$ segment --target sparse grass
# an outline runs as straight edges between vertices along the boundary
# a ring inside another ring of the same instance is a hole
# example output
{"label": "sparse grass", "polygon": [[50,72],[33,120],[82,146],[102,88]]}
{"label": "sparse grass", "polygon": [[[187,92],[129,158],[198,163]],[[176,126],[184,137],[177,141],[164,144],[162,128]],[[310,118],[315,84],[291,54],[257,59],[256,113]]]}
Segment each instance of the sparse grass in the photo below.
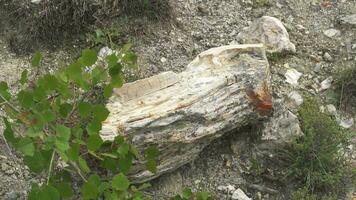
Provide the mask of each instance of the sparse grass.
{"label": "sparse grass", "polygon": [[259,7],[263,7],[271,5],[270,4],[270,0],[254,0],[253,3],[254,1],[254,6],[255,8]]}
{"label": "sparse grass", "polygon": [[294,194],[296,200],[302,199],[311,200],[329,197],[329,193],[338,194],[343,193],[345,188],[341,186],[343,178],[347,171],[345,154],[348,143],[349,135],[345,130],[341,129],[335,121],[328,115],[319,111],[319,106],[315,99],[307,97],[302,107],[299,112],[303,131],[305,135],[294,142],[287,150],[290,163],[288,170],[290,178],[295,178],[304,189],[300,190]]}
{"label": "sparse grass", "polygon": [[335,78],[334,84],[335,86],[334,92],[335,92],[338,98],[338,105],[345,110],[347,109],[347,106],[356,106],[356,64],[352,64],[354,65],[342,67],[341,69],[336,72],[334,76]]}
{"label": "sparse grass", "polygon": [[112,21],[120,17],[132,18],[139,17],[145,17],[151,20],[168,19],[170,12],[170,8],[167,1],[163,0],[116,0],[98,1],[76,0],[63,0],[41,1],[38,5],[34,4],[29,1],[15,0],[4,0],[0,2],[0,13],[4,13],[1,20],[6,23],[6,28],[8,33],[6,33],[11,49],[15,52],[20,54],[25,53],[29,53],[33,50],[38,48],[38,45],[49,47],[59,44],[66,40],[73,40],[80,34],[84,34],[90,30],[95,29],[99,26],[102,27],[108,27]]}

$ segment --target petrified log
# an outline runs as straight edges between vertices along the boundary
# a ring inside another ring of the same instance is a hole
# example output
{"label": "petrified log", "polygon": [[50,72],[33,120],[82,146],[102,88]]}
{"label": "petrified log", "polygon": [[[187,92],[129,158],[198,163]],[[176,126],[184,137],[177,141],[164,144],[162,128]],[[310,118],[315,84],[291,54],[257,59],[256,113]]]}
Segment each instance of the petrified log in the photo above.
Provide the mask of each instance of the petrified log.
{"label": "petrified log", "polygon": [[171,171],[193,160],[205,146],[215,139],[232,130],[252,123],[268,114],[271,110],[270,80],[269,67],[262,44],[247,44],[245,45],[232,45],[215,48],[206,51],[197,56],[182,73],[166,72],[149,78],[126,84],[122,88],[115,90],[107,106],[111,114],[104,123],[100,135],[105,140],[112,140],[118,135],[122,135],[141,151],[152,145],[156,145],[160,152],[156,175],[145,169],[144,161],[139,161],[135,164],[129,176],[133,182],[140,182],[152,179],[166,172]]}

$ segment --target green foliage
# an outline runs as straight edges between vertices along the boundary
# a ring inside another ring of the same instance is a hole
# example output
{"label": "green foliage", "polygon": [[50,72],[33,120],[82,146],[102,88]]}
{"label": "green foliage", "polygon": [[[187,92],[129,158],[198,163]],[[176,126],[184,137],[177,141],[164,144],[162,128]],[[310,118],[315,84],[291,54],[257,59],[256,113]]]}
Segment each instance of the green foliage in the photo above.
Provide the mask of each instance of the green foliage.
{"label": "green foliage", "polygon": [[[3,118],[5,126],[4,135],[6,141],[10,144],[23,156],[25,163],[33,173],[47,173],[47,182],[40,185],[34,184],[29,195],[29,200],[64,199],[71,198],[74,194],[72,176],[81,177],[80,195],[82,199],[124,199],[133,200],[147,199],[141,191],[150,185],[144,184],[137,187],[131,184],[127,176],[135,160],[141,158],[136,148],[127,142],[123,136],[117,136],[113,142],[104,142],[100,137],[101,123],[108,117],[109,112],[105,106],[105,102],[99,103],[93,97],[103,95],[95,93],[94,87],[104,87],[104,96],[108,99],[114,87],[119,87],[124,83],[123,70],[128,67],[136,67],[137,56],[130,51],[130,45],[126,45],[118,50],[120,56],[111,55],[106,58],[106,67],[97,66],[91,71],[84,70],[85,67],[94,65],[98,59],[95,51],[88,49],[83,50],[79,59],[73,63],[51,74],[45,74],[36,81],[28,81],[29,73],[26,69],[21,76],[22,90],[12,96],[6,82],[0,82],[0,105],[7,113],[8,118]],[[156,146],[150,146],[144,152],[148,169],[155,174],[159,152]],[[106,171],[116,175],[111,179],[105,176],[101,177],[96,173],[98,169],[92,167],[92,163],[100,163],[100,170]],[[42,56],[38,51],[32,58],[32,66],[36,68],[40,67]],[[207,200],[209,196],[205,193],[197,193],[198,200]],[[59,161],[67,163],[65,167],[57,168]]]}
{"label": "green foliage", "polygon": [[334,104],[344,108],[346,110],[347,110],[347,106],[352,107],[356,105],[355,103],[356,97],[356,65],[352,64],[354,65],[341,67],[335,74],[334,72],[334,88],[328,92],[328,96],[327,96],[331,101],[329,102],[334,103]]}
{"label": "green foliage", "polygon": [[213,199],[211,195],[207,192],[204,191],[200,192],[192,192],[192,190],[188,188],[186,188],[181,192],[182,193],[171,198],[171,200],[211,200]]}
{"label": "green foliage", "polygon": [[[313,99],[307,97],[302,107],[299,112],[302,124],[302,129],[305,135],[297,140],[290,148],[288,152],[288,155],[291,162],[289,169],[289,175],[300,180],[308,192],[322,194],[337,190],[345,171],[345,160],[342,153],[345,152],[348,141],[349,133],[339,127],[337,123],[328,115],[319,111],[318,103]],[[304,199],[313,199],[311,195]],[[298,192],[294,195],[300,196]]]}

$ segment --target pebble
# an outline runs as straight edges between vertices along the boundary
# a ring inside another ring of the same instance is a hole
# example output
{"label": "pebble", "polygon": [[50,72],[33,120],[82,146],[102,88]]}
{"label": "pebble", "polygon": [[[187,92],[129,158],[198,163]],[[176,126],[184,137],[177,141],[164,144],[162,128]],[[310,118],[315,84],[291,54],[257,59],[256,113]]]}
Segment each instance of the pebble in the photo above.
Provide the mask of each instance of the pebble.
{"label": "pebble", "polygon": [[168,60],[164,57],[163,57],[159,60],[163,63],[164,63]]}
{"label": "pebble", "polygon": [[325,33],[323,34],[330,38],[332,38],[336,36],[338,36],[342,33],[338,30],[336,29],[330,29],[326,30],[322,33]]}
{"label": "pebble", "polygon": [[331,82],[332,84],[333,79],[332,77],[328,77],[328,78],[322,81],[320,85],[320,91],[326,90],[327,89],[331,87]]}
{"label": "pebble", "polygon": [[301,73],[296,70],[291,68],[290,70],[289,68],[285,74],[286,82],[292,84],[290,85],[296,86],[298,85],[298,81],[299,79],[302,75],[302,73]]}
{"label": "pebble", "polygon": [[251,200],[251,198],[249,198],[239,187],[237,190],[236,189],[232,195],[232,199],[235,200]]}
{"label": "pebble", "polygon": [[8,170],[9,166],[5,163],[2,163],[1,166],[2,171],[4,171]]}
{"label": "pebble", "polygon": [[337,113],[336,107],[334,105],[330,104],[326,106],[327,111],[331,114],[334,115],[338,114]]}
{"label": "pebble", "polygon": [[330,54],[326,52],[325,52],[323,56],[324,60],[330,62],[333,60]]}
{"label": "pebble", "polygon": [[292,107],[296,108],[300,106],[302,103],[303,105],[303,99],[301,95],[296,91],[292,91],[292,92],[288,94],[288,99],[291,101]]}
{"label": "pebble", "polygon": [[348,15],[341,18],[340,19],[340,20],[342,24],[351,25],[356,25],[356,14],[351,14],[353,15]]}
{"label": "pebble", "polygon": [[344,128],[347,129],[353,126],[354,122],[353,118],[341,118],[339,122],[339,125]]}

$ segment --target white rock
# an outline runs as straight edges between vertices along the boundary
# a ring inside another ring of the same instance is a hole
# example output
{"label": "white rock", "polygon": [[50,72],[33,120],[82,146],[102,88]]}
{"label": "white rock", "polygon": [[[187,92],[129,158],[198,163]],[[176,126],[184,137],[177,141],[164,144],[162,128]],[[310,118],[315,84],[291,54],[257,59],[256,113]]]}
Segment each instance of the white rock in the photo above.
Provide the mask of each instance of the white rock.
{"label": "white rock", "polygon": [[239,187],[237,190],[236,189],[232,195],[232,199],[235,200],[251,200],[251,198],[249,198]]}
{"label": "white rock", "polygon": [[326,52],[325,53],[323,56],[323,57],[325,61],[329,61],[329,62],[333,60],[330,54]]}
{"label": "white rock", "polygon": [[163,63],[164,63],[168,60],[164,57],[163,57],[159,60]]}
{"label": "white rock", "polygon": [[31,0],[31,3],[38,4],[42,1],[40,0]]}
{"label": "white rock", "polygon": [[325,36],[326,34],[326,36],[331,38],[337,36],[338,36],[342,33],[338,30],[336,29],[330,29],[326,30],[323,32]]}
{"label": "white rock", "polygon": [[330,104],[326,106],[327,111],[331,114],[334,115],[338,114],[337,113],[336,107],[334,105]]}
{"label": "white rock", "polygon": [[222,191],[230,194],[231,193],[235,191],[236,189],[233,185],[229,185],[227,186],[218,186],[217,190],[218,189],[220,191]]}
{"label": "white rock", "polygon": [[289,41],[289,35],[286,29],[280,20],[276,18],[268,16],[263,16],[252,23],[249,27],[244,29],[238,34],[237,38],[241,43],[245,44],[262,43],[265,45],[267,52],[273,53],[274,52],[295,52],[296,50],[295,45]]}
{"label": "white rock", "polygon": [[302,103],[303,105],[303,99],[301,95],[296,91],[292,91],[292,92],[288,94],[288,98],[290,101],[292,105],[290,105],[294,108],[298,108]]}
{"label": "white rock", "polygon": [[290,85],[296,86],[298,85],[298,81],[299,79],[302,75],[302,73],[301,73],[296,70],[292,68],[290,68],[290,70],[289,68],[285,74],[286,82],[292,84]]}
{"label": "white rock", "polygon": [[332,77],[328,77],[328,78],[322,81],[320,85],[320,91],[326,90],[327,89],[331,87],[331,82],[332,84],[333,79]]}
{"label": "white rock", "polygon": [[344,128],[347,129],[351,127],[352,125],[353,127],[354,122],[353,118],[341,118],[339,122],[339,125]]}
{"label": "white rock", "polygon": [[104,47],[103,47],[99,50],[98,55],[98,57],[103,58],[104,58],[114,53],[114,51],[108,47],[106,46]]}
{"label": "white rock", "polygon": [[348,15],[341,18],[340,19],[341,23],[343,24],[352,25],[356,25],[356,14],[351,14],[353,15]]}

